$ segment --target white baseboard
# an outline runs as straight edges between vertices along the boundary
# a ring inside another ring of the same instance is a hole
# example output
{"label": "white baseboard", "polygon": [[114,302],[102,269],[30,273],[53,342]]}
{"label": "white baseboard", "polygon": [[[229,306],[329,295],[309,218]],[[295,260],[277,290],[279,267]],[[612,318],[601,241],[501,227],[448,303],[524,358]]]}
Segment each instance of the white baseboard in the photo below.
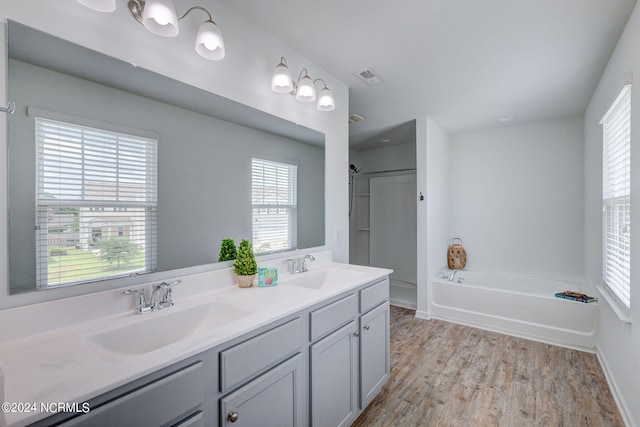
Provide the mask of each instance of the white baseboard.
{"label": "white baseboard", "polygon": [[430,320],[432,317],[429,311],[416,310],[416,312],[415,317],[418,318],[428,320]]}
{"label": "white baseboard", "polygon": [[596,355],[601,366],[610,389],[624,422],[627,427],[638,427],[631,416],[631,414],[625,400],[620,392],[616,382],[611,372],[611,370],[604,355],[597,349]]}
{"label": "white baseboard", "polygon": [[399,300],[391,298],[390,301],[390,305],[391,305],[412,310],[416,310],[417,308],[417,304],[413,302]]}

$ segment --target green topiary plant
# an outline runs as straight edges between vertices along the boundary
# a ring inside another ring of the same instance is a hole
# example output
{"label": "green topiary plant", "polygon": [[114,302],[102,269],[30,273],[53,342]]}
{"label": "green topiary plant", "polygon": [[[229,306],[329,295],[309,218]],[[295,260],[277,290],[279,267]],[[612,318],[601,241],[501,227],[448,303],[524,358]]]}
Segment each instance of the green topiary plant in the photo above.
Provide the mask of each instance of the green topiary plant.
{"label": "green topiary plant", "polygon": [[222,240],[218,261],[219,262],[234,260],[237,258],[237,253],[235,244],[234,239],[226,238]]}
{"label": "green topiary plant", "polygon": [[238,248],[237,258],[234,264],[234,272],[238,275],[255,275],[257,272],[257,263],[253,251],[251,242],[248,240],[242,240]]}

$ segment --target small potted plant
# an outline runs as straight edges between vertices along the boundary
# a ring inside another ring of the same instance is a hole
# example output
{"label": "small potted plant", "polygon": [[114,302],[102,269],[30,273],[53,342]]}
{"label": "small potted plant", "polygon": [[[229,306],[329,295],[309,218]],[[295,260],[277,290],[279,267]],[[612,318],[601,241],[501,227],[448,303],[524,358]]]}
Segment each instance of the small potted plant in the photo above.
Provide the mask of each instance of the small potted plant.
{"label": "small potted plant", "polygon": [[234,271],[238,281],[238,285],[243,288],[247,288],[252,286],[257,272],[257,263],[253,251],[251,242],[248,240],[242,240],[238,248],[237,258],[234,264]]}
{"label": "small potted plant", "polygon": [[237,257],[237,253],[235,243],[233,239],[229,238],[226,238],[222,240],[218,261],[221,262],[235,260]]}

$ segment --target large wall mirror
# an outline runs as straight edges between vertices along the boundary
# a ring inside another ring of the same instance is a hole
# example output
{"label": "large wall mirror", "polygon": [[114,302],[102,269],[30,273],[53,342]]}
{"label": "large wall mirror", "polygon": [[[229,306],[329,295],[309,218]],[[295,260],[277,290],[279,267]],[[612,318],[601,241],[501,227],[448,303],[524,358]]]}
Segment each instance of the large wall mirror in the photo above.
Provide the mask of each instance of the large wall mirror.
{"label": "large wall mirror", "polygon": [[[222,238],[252,239],[252,157],[297,166],[296,245],[298,249],[324,246],[324,135],[171,79],[106,56],[15,22],[8,21],[8,99],[16,104],[16,112],[8,117],[9,273],[11,294],[86,282],[63,276],[67,265],[80,262],[92,263],[98,268],[120,271],[127,281],[138,272],[131,266],[140,259],[139,248],[155,246],[153,271],[159,272],[216,263]],[[91,160],[96,151],[108,151],[104,141],[113,135],[132,135],[157,140],[155,182],[147,178],[142,185],[128,180],[127,176],[148,173],[154,168],[127,137],[118,136],[124,154],[110,158],[124,171],[123,178],[97,188],[98,179],[85,170],[102,171],[111,160]],[[55,150],[41,141],[77,131],[67,128],[65,122],[84,128],[105,130],[80,148],[59,143]],[[52,207],[46,201],[60,198],[61,188],[73,196],[94,192],[113,193],[113,202],[84,203],[79,207],[68,201]],[[110,239],[114,241],[142,239],[121,257],[108,257]],[[148,218],[149,210],[153,210],[153,238],[137,236],[137,218]],[[72,162],[71,170],[83,177],[82,183],[54,170]],[[151,209],[144,203],[143,188],[154,188],[156,203]],[[140,201],[141,215],[127,201]],[[43,220],[56,225],[42,226]],[[129,194],[123,199],[115,194]]]}

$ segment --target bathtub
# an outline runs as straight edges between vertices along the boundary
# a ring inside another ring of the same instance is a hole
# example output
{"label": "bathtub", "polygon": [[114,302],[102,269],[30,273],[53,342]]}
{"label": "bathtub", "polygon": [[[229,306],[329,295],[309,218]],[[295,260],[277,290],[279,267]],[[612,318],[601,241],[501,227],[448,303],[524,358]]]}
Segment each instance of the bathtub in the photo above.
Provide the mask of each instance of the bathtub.
{"label": "bathtub", "polygon": [[446,268],[439,271],[430,281],[431,295],[431,317],[552,344],[591,352],[595,352],[597,336],[596,329],[598,310],[598,303],[585,303],[567,300],[555,297],[555,293],[567,290],[579,291],[595,297],[595,290],[591,289],[582,282],[565,281],[507,273],[476,270],[467,270],[457,271],[452,282],[447,279],[453,272]]}

